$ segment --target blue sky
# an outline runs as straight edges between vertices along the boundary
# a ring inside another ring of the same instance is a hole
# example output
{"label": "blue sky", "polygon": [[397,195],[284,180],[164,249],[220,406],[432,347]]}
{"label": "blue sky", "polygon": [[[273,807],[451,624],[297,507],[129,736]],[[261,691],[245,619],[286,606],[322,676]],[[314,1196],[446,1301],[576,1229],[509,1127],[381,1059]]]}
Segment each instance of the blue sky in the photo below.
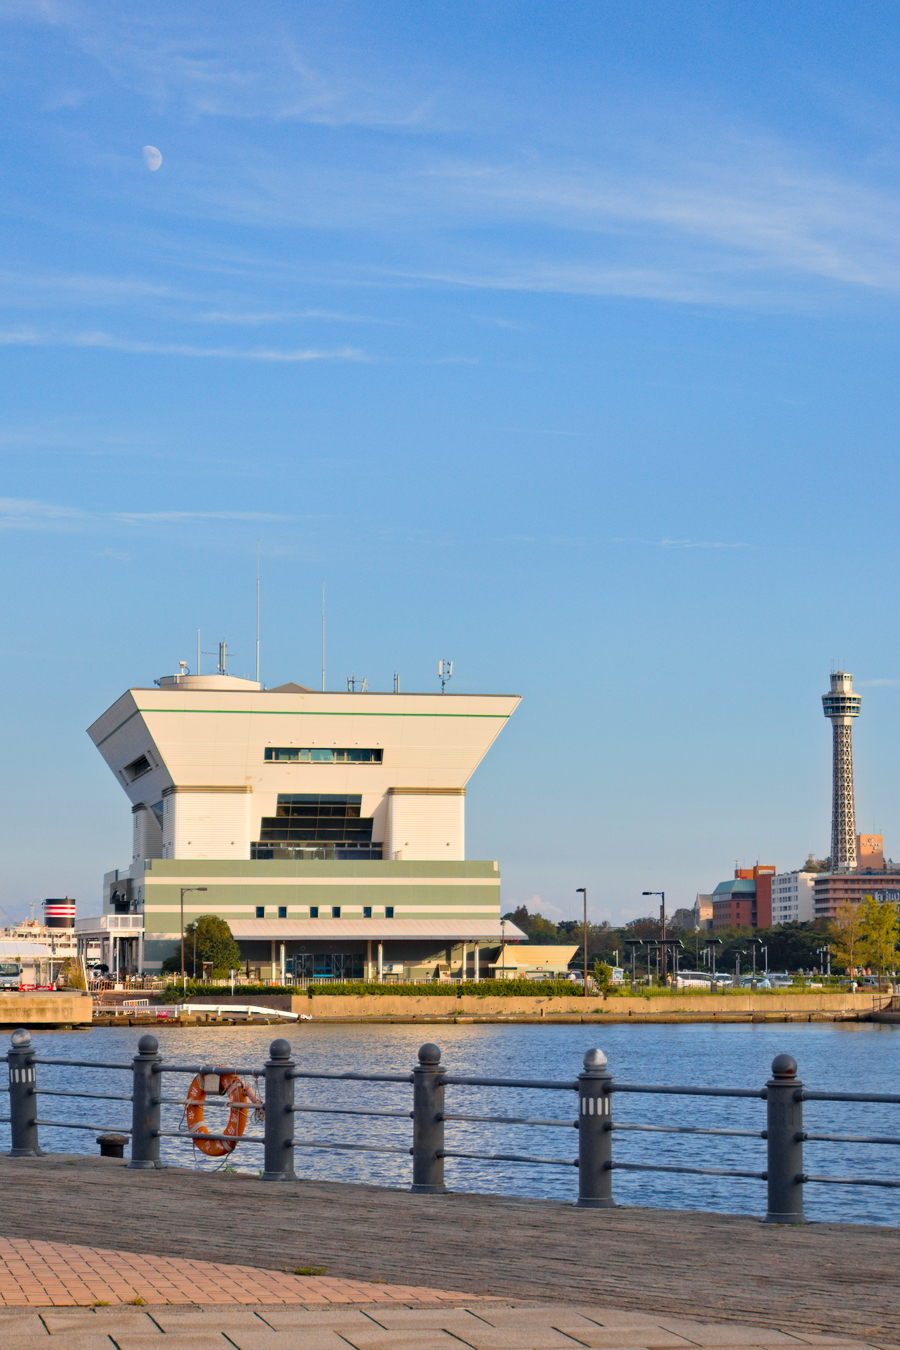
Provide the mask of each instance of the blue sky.
{"label": "blue sky", "polygon": [[0,90],[4,172],[0,220],[0,543],[4,564],[4,847],[0,903],[11,917],[45,895],[72,894],[92,913],[103,871],[130,859],[130,811],[83,730],[123,690],[193,661],[198,626],[207,652],[227,637],[235,673],[252,673],[256,545],[263,576],[263,679],[318,681],[320,586],[328,587],[330,685],[364,674],[371,688],[435,689],[438,657],[455,660],[454,690],[523,693],[525,702],[470,787],[469,856],[501,859],[506,901],[572,915],[587,884],[594,917],[618,920],[647,912],[640,891],[665,888],[674,906],[756,859],[790,869],[829,842],[830,738],[819,700],[835,663],[854,671],[864,703],[856,731],[858,822],[900,856],[895,491],[900,224],[897,5],[812,3],[497,0],[137,4],[116,0],[0,0]]}

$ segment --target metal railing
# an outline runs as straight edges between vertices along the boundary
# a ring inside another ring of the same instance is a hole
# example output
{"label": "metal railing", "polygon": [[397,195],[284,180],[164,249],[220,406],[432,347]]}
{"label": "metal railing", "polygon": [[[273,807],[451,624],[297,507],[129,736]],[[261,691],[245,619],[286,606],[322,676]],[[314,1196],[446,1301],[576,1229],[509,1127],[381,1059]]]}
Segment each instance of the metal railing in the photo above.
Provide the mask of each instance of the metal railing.
{"label": "metal railing", "polygon": [[[771,1078],[760,1088],[685,1086],[618,1082],[611,1076],[602,1050],[588,1050],[578,1077],[548,1080],[455,1075],[442,1064],[440,1047],[429,1043],[420,1048],[417,1065],[408,1074],[309,1070],[296,1067],[288,1040],[274,1039],[263,1068],[164,1063],[155,1036],[144,1035],[130,1064],[43,1057],[35,1052],[28,1030],[13,1032],[9,1052],[9,1115],[0,1118],[11,1126],[10,1158],[40,1157],[39,1129],[112,1130],[130,1140],[130,1169],[161,1168],[160,1140],[235,1142],[233,1134],[164,1127],[162,1107],[187,1107],[192,1099],[167,1093],[166,1076],[232,1075],[264,1077],[264,1127],[262,1133],[241,1133],[239,1141],[264,1148],[262,1178],[271,1182],[295,1179],[295,1150],[349,1151],[411,1156],[410,1190],[425,1194],[445,1193],[445,1159],[571,1168],[577,1171],[577,1206],[588,1208],[613,1207],[613,1175],[617,1170],[648,1173],[676,1173],[766,1182],[766,1223],[795,1224],[804,1222],[804,1189],[807,1185],[900,1187],[900,1178],[884,1176],[834,1176],[804,1171],[804,1144],[900,1145],[900,1136],[885,1134],[813,1133],[804,1131],[804,1102],[900,1104],[900,1094],[807,1090],[798,1078],[796,1060],[782,1053],[773,1060]],[[766,1167],[721,1167],[657,1161],[631,1161],[614,1156],[614,1135],[622,1133],[765,1141]],[[765,1103],[765,1111],[754,1128],[641,1123],[613,1120],[613,1104],[616,1094],[729,1099]],[[455,1127],[475,1125],[576,1129],[577,1156],[549,1156],[513,1151],[490,1152],[455,1146]],[[470,1087],[575,1094],[577,1119],[447,1109],[446,1092],[463,1097]],[[366,1106],[361,1095],[353,1105],[297,1103],[294,1086],[299,1080],[323,1083],[412,1085],[411,1109],[377,1109]],[[297,1132],[297,1118],[308,1114],[411,1123],[410,1144],[305,1136]],[[48,1119],[42,1114],[41,1099],[47,1097],[91,1099],[131,1104],[131,1125],[109,1127],[81,1121]],[[131,1073],[131,1091],[103,1092],[46,1087],[37,1082],[37,1065]],[[253,1106],[236,1106],[226,1098],[220,1102],[231,1110],[249,1112]]]}

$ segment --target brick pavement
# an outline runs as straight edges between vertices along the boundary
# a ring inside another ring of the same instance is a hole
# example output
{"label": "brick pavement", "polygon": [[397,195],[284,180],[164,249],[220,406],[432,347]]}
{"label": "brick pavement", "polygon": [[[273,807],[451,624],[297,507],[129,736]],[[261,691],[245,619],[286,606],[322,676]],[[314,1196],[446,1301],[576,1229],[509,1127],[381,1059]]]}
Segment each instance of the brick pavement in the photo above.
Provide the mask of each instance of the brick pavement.
{"label": "brick pavement", "polygon": [[[238,1344],[225,1322],[225,1288],[252,1346],[281,1346],[274,1333],[291,1331],[277,1316],[302,1318],[301,1350],[352,1345],[358,1350],[405,1344],[472,1345],[475,1350],[549,1350],[569,1343],[627,1350],[648,1346],[644,1328],[655,1328],[649,1350],[675,1345],[889,1345],[900,1350],[900,1244],[897,1230],[849,1225],[765,1226],[750,1218],[631,1209],[588,1211],[557,1203],[471,1195],[419,1196],[372,1187],[301,1181],[271,1184],[246,1175],[200,1174],[175,1169],[136,1173],[111,1160],[59,1158],[0,1160],[8,1231],[40,1253],[60,1238],[60,1214],[68,1216],[65,1235],[79,1238],[82,1256],[105,1248],[122,1261],[116,1270],[117,1317],[138,1317],[128,1332],[143,1338],[177,1333],[162,1325],[152,1275],[165,1260],[173,1274],[165,1296],[187,1298],[184,1273],[190,1262],[216,1264],[217,1295],[198,1268],[192,1296],[217,1303],[214,1319],[187,1307],[170,1314],[195,1317],[187,1346]],[[440,1289],[461,1290],[443,1306],[477,1320],[478,1343],[460,1338],[459,1327],[473,1324],[387,1326],[387,1314],[441,1312]],[[285,1300],[288,1280],[297,1298],[307,1277],[285,1275],[287,1269],[327,1266],[319,1306]],[[81,1321],[71,1334],[111,1350],[110,1332],[96,1333],[101,1308],[70,1313]],[[356,1329],[367,1333],[365,1347],[326,1320],[323,1301],[342,1316],[352,1304]],[[493,1324],[498,1299],[509,1305],[533,1304],[516,1326]],[[548,1325],[554,1311],[580,1311],[595,1327]],[[13,1339],[12,1312],[0,1313],[0,1350],[28,1342]],[[237,1288],[252,1296],[273,1278],[279,1293],[241,1306]],[[83,1287],[96,1294],[90,1256],[76,1272]],[[57,1335],[42,1312],[33,1325],[42,1337]],[[126,1305],[134,1297],[147,1297],[148,1312]],[[147,1294],[132,1293],[137,1275],[145,1277]],[[141,1350],[136,1340],[118,1350]]]}

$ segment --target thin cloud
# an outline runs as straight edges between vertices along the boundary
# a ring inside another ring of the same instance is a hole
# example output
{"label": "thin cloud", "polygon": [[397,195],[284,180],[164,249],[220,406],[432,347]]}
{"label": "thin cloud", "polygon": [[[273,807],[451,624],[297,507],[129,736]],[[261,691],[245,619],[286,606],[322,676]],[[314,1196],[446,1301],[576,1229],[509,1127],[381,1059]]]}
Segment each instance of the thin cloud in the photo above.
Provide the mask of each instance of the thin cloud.
{"label": "thin cloud", "polygon": [[296,349],[209,347],[178,343],[164,343],[131,339],[100,331],[89,331],[70,334],[46,334],[30,327],[0,332],[0,345],[15,345],[49,347],[60,346],[83,349],[100,349],[132,354],[144,354],[193,358],[264,362],[286,364],[326,361],[368,362],[372,359],[361,349],[350,347],[331,349],[300,348]]}
{"label": "thin cloud", "polygon": [[900,678],[890,677],[877,677],[872,679],[857,680],[856,684],[860,687],[900,687]]}
{"label": "thin cloud", "polygon": [[722,550],[743,549],[748,547],[747,543],[735,541],[697,540],[689,539],[664,538],[657,541],[657,546],[661,548],[676,549],[705,549]]}
{"label": "thin cloud", "polygon": [[230,511],[164,511],[160,512],[121,512],[111,513],[109,519],[128,524],[187,524],[205,521],[230,521],[256,523],[266,523],[291,520],[290,516],[275,513]]}
{"label": "thin cloud", "polygon": [[253,525],[291,521],[297,518],[284,514],[250,511],[215,510],[140,512],[116,511],[89,511],[79,508],[30,498],[0,498],[0,529],[41,531],[56,530],[63,531],[101,529],[107,530],[116,525],[125,527],[142,526],[175,526],[213,524],[222,522]]}

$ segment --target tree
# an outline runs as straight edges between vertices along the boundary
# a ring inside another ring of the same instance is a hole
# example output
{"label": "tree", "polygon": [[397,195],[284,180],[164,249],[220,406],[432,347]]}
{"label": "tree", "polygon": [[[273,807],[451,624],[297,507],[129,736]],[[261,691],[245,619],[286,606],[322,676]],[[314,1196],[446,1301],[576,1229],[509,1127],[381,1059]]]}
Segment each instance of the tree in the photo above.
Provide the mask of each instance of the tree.
{"label": "tree", "polygon": [[897,944],[900,937],[900,916],[896,902],[888,899],[879,900],[872,894],[864,896],[860,904],[860,922],[861,934],[860,949],[861,959],[880,976],[895,967],[897,956]]}
{"label": "tree", "polygon": [[835,962],[851,974],[861,964],[862,918],[860,905],[851,901],[844,901],[836,907],[834,919],[829,927],[830,946]]}
{"label": "tree", "polygon": [[[185,968],[194,977],[202,973],[205,966],[211,966],[213,976],[225,976],[233,969],[240,969],[242,960],[240,950],[226,921],[217,915],[202,915],[187,925],[184,932]],[[180,951],[163,963],[163,971],[177,972],[182,968]]]}

